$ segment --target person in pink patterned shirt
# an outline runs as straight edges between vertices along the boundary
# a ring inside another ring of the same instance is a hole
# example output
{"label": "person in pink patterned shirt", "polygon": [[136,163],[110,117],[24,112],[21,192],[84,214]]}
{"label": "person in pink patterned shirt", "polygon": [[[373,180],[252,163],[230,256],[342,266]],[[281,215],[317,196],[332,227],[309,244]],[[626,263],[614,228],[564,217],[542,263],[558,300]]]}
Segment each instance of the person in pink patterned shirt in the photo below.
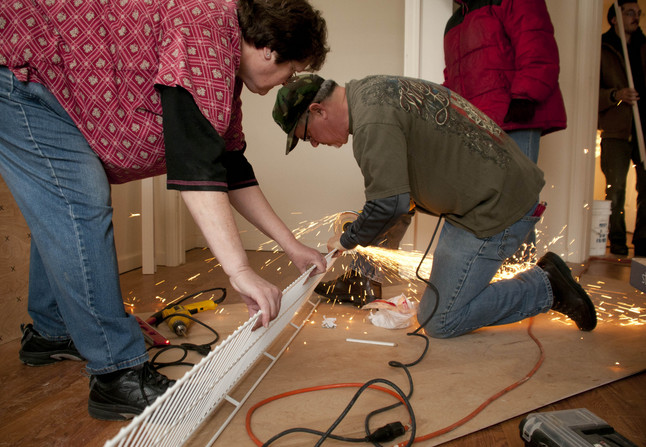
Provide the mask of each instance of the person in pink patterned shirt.
{"label": "person in pink patterned shirt", "polygon": [[232,207],[280,245],[301,272],[314,264],[316,273],[326,271],[323,254],[298,242],[267,202],[244,154],[246,147],[242,125],[241,94],[243,87],[262,96],[300,71],[317,71],[328,53],[326,21],[306,0],[171,0],[159,2],[127,0],[81,1],[39,0],[32,2],[0,2],[0,150],[0,173],[19,205],[32,234],[28,309],[34,324],[22,325],[20,360],[27,365],[44,365],[64,359],[87,360],[86,369],[90,375],[89,414],[97,419],[122,420],[138,414],[174,383],[150,365],[143,336],[135,319],[124,311],[113,236],[110,185],[167,173],[167,188],[178,190],[234,288],[246,302],[251,316],[262,310],[261,322],[265,327],[280,311],[281,290],[252,271],[233,219]]}

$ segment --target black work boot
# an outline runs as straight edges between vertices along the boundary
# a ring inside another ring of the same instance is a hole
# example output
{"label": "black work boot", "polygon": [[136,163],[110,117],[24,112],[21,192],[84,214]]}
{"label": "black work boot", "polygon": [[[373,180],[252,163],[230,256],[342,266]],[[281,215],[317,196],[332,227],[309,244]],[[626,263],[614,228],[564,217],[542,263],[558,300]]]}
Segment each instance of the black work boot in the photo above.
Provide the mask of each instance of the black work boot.
{"label": "black work boot", "polygon": [[315,292],[327,298],[342,302],[348,302],[358,306],[362,306],[377,299],[381,299],[382,295],[382,288],[380,283],[369,278],[354,270],[348,270],[347,272],[333,280],[325,282],[319,283],[315,289]]}
{"label": "black work boot", "polygon": [[55,363],[62,360],[73,360],[80,361],[84,360],[71,339],[59,341],[51,341],[44,338],[34,329],[32,324],[21,324],[21,330],[23,334],[21,341],[21,348],[19,352],[19,359],[25,364],[32,366],[41,366]]}
{"label": "black work boot", "polygon": [[542,258],[537,261],[537,266],[544,270],[550,282],[553,293],[553,302],[552,309],[567,316],[574,321],[580,330],[585,331],[592,331],[596,326],[597,320],[595,308],[589,296],[577,282],[573,279],[570,268],[567,265],[559,256],[552,252],[548,252]]}
{"label": "black work boot", "polygon": [[89,414],[94,418],[102,420],[127,420],[141,413],[170,387],[176,382],[153,369],[147,361],[144,364],[102,375],[93,375],[90,379],[90,391],[88,405]]}

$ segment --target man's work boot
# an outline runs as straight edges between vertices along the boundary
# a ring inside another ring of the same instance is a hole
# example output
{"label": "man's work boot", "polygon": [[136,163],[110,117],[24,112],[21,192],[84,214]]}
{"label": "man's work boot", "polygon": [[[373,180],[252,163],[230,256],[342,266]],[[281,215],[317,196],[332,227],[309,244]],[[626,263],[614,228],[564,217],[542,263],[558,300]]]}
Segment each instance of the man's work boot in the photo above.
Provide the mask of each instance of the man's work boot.
{"label": "man's work boot", "polygon": [[129,419],[141,413],[170,387],[176,382],[156,371],[147,361],[144,364],[102,375],[93,375],[90,379],[90,391],[88,405],[89,414],[95,419],[116,421]]}
{"label": "man's work boot", "polygon": [[347,272],[333,280],[325,282],[319,283],[315,289],[316,293],[330,299],[342,302],[348,302],[360,307],[366,304],[382,297],[382,288],[380,283],[364,276],[360,273],[354,270],[348,270]]}
{"label": "man's work boot", "polygon": [[58,341],[51,341],[46,339],[42,336],[34,329],[32,324],[21,324],[21,330],[23,334],[21,341],[21,348],[19,352],[19,358],[22,363],[31,366],[41,366],[55,363],[62,360],[73,360],[80,361],[84,360],[71,339]]}
{"label": "man's work boot", "polygon": [[597,322],[596,311],[590,298],[580,285],[573,279],[570,268],[567,265],[559,256],[552,252],[548,252],[542,258],[537,261],[537,266],[544,270],[550,282],[554,296],[553,301],[552,309],[567,316],[574,321],[580,330],[585,331],[592,331],[596,326]]}

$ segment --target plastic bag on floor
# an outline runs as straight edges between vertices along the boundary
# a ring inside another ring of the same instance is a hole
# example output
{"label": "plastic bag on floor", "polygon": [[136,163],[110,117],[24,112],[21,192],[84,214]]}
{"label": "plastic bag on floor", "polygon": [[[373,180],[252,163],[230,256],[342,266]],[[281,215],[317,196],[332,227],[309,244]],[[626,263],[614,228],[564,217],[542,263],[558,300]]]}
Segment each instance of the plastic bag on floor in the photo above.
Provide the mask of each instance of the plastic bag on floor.
{"label": "plastic bag on floor", "polygon": [[[375,300],[363,306],[362,309],[367,309],[371,310],[369,317],[370,321],[376,326],[389,329],[400,329],[409,327],[412,322],[412,318],[416,316],[416,307],[414,302],[409,299],[403,294],[386,300]],[[376,312],[371,311],[376,309]]]}

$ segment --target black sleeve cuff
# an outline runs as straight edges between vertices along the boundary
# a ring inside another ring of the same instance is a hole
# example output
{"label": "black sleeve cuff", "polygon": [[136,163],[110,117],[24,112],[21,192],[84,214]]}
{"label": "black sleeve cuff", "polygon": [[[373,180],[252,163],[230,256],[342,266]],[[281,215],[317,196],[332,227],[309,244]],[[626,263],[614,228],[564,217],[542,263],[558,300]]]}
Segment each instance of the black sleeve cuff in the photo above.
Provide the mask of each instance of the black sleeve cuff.
{"label": "black sleeve cuff", "polygon": [[409,213],[410,209],[410,193],[403,193],[397,195],[366,202],[363,209],[356,221],[352,223],[340,237],[340,242],[343,247],[347,249],[351,249],[359,245],[363,246],[376,245],[380,242],[380,238],[404,215]]}
{"label": "black sleeve cuff", "polygon": [[225,152],[223,156],[223,163],[227,170],[227,181],[229,190],[235,190],[250,186],[258,185],[252,166],[246,158],[244,150],[230,151]]}

